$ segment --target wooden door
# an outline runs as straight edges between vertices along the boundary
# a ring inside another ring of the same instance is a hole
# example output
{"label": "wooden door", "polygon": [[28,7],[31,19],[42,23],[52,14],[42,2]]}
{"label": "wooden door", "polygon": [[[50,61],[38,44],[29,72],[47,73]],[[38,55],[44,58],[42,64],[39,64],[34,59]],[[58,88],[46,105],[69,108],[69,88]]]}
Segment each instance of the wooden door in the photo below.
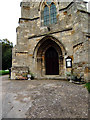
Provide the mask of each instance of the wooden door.
{"label": "wooden door", "polygon": [[46,71],[46,75],[58,75],[59,73],[59,68],[58,55],[57,51],[52,47],[48,48],[48,49],[45,54],[45,63]]}

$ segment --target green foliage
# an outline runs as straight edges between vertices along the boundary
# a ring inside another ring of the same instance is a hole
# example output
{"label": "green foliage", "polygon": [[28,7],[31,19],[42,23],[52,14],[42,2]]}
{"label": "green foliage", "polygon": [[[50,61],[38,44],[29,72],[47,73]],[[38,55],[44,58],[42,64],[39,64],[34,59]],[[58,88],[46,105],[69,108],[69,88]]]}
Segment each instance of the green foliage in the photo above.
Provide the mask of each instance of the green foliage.
{"label": "green foliage", "polygon": [[81,79],[82,76],[79,75],[72,72],[72,71],[70,72],[66,72],[67,79],[70,80],[70,79],[77,82],[81,82],[82,77]]}
{"label": "green foliage", "polygon": [[[10,68],[12,64],[12,50],[13,46],[12,42],[10,42],[6,39],[2,39],[4,40],[0,40],[0,44],[2,47],[2,70],[5,70]],[[0,69],[1,69],[1,68],[0,67]]]}
{"label": "green foliage", "polygon": [[27,73],[23,73],[22,75],[23,77],[27,77]]}
{"label": "green foliage", "polygon": [[31,76],[31,80],[35,78],[34,74],[30,72],[29,73]]}
{"label": "green foliage", "polygon": [[9,70],[0,70],[0,75],[4,75],[9,74]]}
{"label": "green foliage", "polygon": [[89,82],[85,84],[85,86],[90,94],[90,82]]}
{"label": "green foliage", "polygon": [[66,76],[68,77],[71,76],[71,72],[66,72]]}

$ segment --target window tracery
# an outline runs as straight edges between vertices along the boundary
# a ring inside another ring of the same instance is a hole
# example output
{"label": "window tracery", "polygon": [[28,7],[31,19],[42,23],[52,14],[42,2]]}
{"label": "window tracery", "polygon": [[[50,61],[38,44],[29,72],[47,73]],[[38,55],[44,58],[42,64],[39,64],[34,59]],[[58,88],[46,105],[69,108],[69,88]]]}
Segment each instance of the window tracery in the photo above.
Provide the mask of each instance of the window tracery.
{"label": "window tracery", "polygon": [[45,26],[50,24],[57,23],[57,19],[56,15],[57,17],[57,12],[55,4],[52,2],[50,1],[52,0],[47,0],[45,3],[44,9],[42,13],[41,11],[41,19],[43,19],[43,25],[45,25]]}

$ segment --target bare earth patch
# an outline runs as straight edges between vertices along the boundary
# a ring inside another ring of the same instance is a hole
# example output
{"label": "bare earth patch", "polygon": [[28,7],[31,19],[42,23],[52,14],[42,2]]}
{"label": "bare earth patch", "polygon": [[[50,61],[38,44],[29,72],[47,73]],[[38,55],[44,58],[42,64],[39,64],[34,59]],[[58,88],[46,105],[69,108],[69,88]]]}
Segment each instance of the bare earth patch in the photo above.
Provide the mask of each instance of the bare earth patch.
{"label": "bare earth patch", "polygon": [[88,93],[86,89],[85,87],[84,89],[84,85],[78,85],[71,83],[67,82],[69,81],[51,80],[32,80],[28,81],[22,80],[23,81],[15,80],[8,80],[8,76],[3,76],[2,83],[2,94],[3,94],[2,98],[3,102],[2,106],[3,114],[3,118],[88,118]]}

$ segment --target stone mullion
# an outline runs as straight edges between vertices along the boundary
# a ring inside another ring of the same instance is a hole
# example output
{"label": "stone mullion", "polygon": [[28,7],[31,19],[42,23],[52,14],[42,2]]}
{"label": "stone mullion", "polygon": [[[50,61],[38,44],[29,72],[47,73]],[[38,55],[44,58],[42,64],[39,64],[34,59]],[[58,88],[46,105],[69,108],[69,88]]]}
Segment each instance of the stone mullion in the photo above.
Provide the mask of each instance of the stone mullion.
{"label": "stone mullion", "polygon": [[49,25],[50,23],[50,19],[51,21],[50,14],[50,6],[48,6],[49,8]]}

